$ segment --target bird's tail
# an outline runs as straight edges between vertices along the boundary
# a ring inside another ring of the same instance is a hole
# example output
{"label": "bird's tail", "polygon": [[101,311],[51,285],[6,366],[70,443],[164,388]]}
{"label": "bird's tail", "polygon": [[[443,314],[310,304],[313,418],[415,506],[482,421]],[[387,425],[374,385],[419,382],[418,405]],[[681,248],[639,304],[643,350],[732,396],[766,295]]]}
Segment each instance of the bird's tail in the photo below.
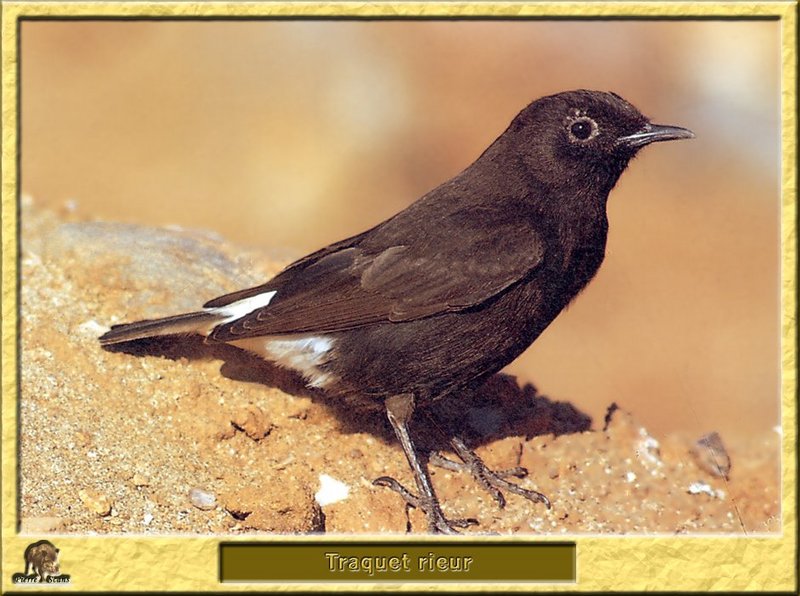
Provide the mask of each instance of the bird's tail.
{"label": "bird's tail", "polygon": [[226,317],[222,314],[213,310],[209,310],[177,315],[158,319],[139,321],[127,324],[115,325],[107,332],[99,338],[101,345],[109,345],[136,340],[160,336],[183,334],[208,334],[215,325],[223,321]]}

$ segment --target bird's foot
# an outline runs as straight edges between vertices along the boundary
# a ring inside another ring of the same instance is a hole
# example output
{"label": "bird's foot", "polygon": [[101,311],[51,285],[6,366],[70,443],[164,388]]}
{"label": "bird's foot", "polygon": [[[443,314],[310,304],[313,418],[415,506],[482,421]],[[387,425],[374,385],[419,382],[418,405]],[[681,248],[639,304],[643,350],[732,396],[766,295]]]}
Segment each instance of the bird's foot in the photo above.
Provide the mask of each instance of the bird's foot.
{"label": "bird's foot", "polygon": [[519,466],[511,469],[495,471],[489,468],[474,451],[466,447],[464,443],[458,439],[454,439],[452,443],[457,455],[463,461],[459,462],[450,460],[438,453],[431,453],[429,460],[431,464],[453,471],[468,471],[493,498],[500,508],[505,508],[506,500],[502,491],[513,493],[523,497],[531,501],[544,503],[547,508],[551,508],[550,500],[543,494],[537,491],[525,489],[514,483],[507,481],[508,477],[523,478],[528,475],[527,469]]}
{"label": "bird's foot", "polygon": [[419,509],[425,513],[428,520],[429,532],[436,534],[460,534],[456,528],[464,528],[479,524],[478,520],[473,518],[461,519],[446,519],[435,497],[427,499],[419,497],[413,494],[396,480],[386,475],[373,480],[373,485],[387,487],[399,494],[405,501],[408,506]]}

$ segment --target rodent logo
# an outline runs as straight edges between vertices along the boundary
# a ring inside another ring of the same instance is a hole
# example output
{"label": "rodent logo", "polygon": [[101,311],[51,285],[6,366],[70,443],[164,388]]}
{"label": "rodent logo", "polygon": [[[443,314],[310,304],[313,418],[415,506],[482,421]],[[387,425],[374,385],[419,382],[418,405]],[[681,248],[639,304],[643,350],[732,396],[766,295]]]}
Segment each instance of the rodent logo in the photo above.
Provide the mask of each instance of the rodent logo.
{"label": "rodent logo", "polygon": [[24,553],[25,567],[25,573],[15,573],[12,577],[13,584],[33,584],[37,583],[60,584],[69,584],[71,576],[60,573],[59,554],[60,550],[47,540],[41,540],[27,546]]}

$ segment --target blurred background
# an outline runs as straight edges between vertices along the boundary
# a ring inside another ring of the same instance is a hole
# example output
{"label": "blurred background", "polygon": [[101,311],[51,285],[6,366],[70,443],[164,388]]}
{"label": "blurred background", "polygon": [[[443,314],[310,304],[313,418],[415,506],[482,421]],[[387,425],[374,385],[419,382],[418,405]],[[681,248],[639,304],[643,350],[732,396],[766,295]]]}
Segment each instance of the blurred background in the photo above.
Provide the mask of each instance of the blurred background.
{"label": "blurred background", "polygon": [[[26,22],[22,26],[22,189],[39,203],[92,219],[211,229],[242,245],[285,249],[296,257],[382,221],[468,165],[500,134],[517,112],[536,97],[576,87],[615,91],[657,122],[690,127],[698,137],[693,141],[659,144],[646,149],[623,176],[609,202],[610,232],[606,262],[595,280],[508,371],[556,399],[569,400],[601,422],[606,407],[613,401],[628,409],[653,432],[703,433],[717,429],[725,439],[742,439],[779,425],[779,166],[780,34],[778,21],[426,21]],[[197,296],[198,305],[213,296]]]}

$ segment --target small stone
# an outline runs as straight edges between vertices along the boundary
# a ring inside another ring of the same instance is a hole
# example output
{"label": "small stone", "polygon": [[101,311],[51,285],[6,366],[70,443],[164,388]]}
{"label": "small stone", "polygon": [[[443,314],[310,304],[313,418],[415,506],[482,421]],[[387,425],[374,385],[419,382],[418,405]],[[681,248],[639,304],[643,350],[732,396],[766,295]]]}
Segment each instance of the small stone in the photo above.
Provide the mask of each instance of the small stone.
{"label": "small stone", "polygon": [[274,464],[274,470],[284,470],[288,466],[295,461],[295,457],[293,454],[289,454],[286,458]]}
{"label": "small stone", "polygon": [[189,491],[189,497],[193,506],[200,510],[207,511],[215,509],[217,505],[216,496],[198,488],[194,488]]}
{"label": "small stone", "polygon": [[271,431],[273,426],[267,418],[263,411],[254,406],[250,405],[245,409],[240,411],[235,414],[231,421],[234,427],[244,432],[247,436],[256,441],[260,440],[267,436]]}
{"label": "small stone", "polygon": [[726,449],[718,432],[715,431],[704,436],[697,440],[692,448],[691,452],[700,468],[714,476],[728,478],[731,470],[732,464],[730,457]]}
{"label": "small stone", "polygon": [[133,476],[131,480],[132,484],[137,487],[148,486],[150,485],[150,481],[148,477],[141,474],[137,472]]}
{"label": "small stone", "polygon": [[149,512],[146,512],[143,517],[143,522],[142,520],[143,525],[147,526],[151,523],[154,518],[153,514]]}
{"label": "small stone", "polygon": [[83,431],[76,431],[74,434],[74,440],[76,445],[80,447],[85,447],[91,444],[91,440],[92,438],[90,433]]}
{"label": "small stone", "polygon": [[308,408],[304,406],[297,408],[290,412],[287,417],[291,419],[304,420],[308,418]]}
{"label": "small stone", "polygon": [[350,492],[350,487],[342,482],[326,474],[320,474],[319,478],[320,484],[320,488],[314,496],[316,501],[320,506],[324,506],[341,501],[347,498]]}
{"label": "small stone", "polygon": [[95,337],[103,333],[109,329],[101,325],[95,320],[89,320],[77,326],[77,329],[81,334],[93,337]]}
{"label": "small stone", "polygon": [[104,494],[94,491],[82,489],[78,496],[88,510],[101,517],[108,516],[111,512],[112,508],[112,504],[109,498]]}
{"label": "small stone", "polygon": [[707,494],[713,497],[717,497],[717,495],[713,488],[709,485],[707,483],[698,481],[691,483],[687,490],[688,494]]}

